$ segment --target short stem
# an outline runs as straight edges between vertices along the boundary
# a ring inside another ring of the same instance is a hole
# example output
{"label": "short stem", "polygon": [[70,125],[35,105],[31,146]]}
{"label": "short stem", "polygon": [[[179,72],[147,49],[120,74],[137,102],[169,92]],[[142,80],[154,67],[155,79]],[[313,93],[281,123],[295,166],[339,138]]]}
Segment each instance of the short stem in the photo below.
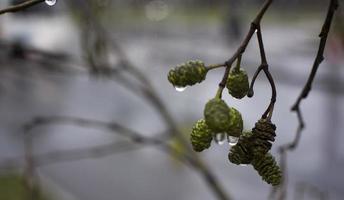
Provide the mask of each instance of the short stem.
{"label": "short stem", "polygon": [[218,90],[217,90],[215,98],[217,98],[221,99],[222,97],[222,93],[224,88],[219,86]]}
{"label": "short stem", "polygon": [[223,89],[226,87],[227,79],[232,66],[231,64],[233,63],[226,62],[225,65],[226,65],[226,69],[223,77],[221,83],[220,81],[219,86],[216,96],[221,98],[222,96]]}
{"label": "short stem", "polygon": [[208,71],[222,67],[225,67],[227,65],[224,63],[220,63],[222,64],[214,64],[206,66],[206,67]]}
{"label": "short stem", "polygon": [[251,81],[251,82],[247,96],[250,98],[252,98],[254,95],[254,88],[253,90],[255,82],[259,74],[263,69],[262,65],[260,65],[257,69]]}
{"label": "short stem", "polygon": [[233,69],[235,72],[239,72],[240,71],[242,56],[242,54],[238,54],[240,55],[238,56],[235,68]]}

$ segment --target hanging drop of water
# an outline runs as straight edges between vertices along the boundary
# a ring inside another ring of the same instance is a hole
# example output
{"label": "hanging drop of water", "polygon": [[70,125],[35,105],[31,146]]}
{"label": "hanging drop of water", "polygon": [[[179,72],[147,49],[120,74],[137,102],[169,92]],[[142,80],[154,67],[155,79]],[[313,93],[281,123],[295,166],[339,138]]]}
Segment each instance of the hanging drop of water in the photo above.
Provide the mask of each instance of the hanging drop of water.
{"label": "hanging drop of water", "polygon": [[175,86],[175,89],[177,92],[181,92],[186,91],[184,90],[188,87],[179,87]]}
{"label": "hanging drop of water", "polygon": [[214,140],[217,144],[222,145],[225,143],[225,133],[218,133],[214,135]]}
{"label": "hanging drop of water", "polygon": [[56,4],[57,0],[45,0],[45,3],[50,6],[52,6]]}
{"label": "hanging drop of water", "polygon": [[239,139],[238,137],[229,136],[228,135],[227,140],[230,146],[233,146],[237,144]]}

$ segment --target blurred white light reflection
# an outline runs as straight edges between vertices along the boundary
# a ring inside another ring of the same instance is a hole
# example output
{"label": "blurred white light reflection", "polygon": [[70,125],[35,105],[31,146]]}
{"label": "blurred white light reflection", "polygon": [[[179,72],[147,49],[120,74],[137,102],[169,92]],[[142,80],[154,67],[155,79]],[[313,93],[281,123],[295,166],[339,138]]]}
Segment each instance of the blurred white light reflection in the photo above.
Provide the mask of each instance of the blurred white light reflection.
{"label": "blurred white light reflection", "polygon": [[170,9],[168,5],[163,1],[159,0],[152,0],[154,1],[150,1],[145,7],[145,14],[148,19],[152,21],[160,21],[164,19],[168,16]]}

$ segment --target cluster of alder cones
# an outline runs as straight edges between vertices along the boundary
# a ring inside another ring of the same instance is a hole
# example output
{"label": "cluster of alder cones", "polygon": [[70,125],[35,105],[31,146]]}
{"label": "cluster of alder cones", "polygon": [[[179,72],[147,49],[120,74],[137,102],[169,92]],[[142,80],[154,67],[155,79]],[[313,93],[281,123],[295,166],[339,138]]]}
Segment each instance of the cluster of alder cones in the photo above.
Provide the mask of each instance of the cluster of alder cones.
{"label": "cluster of alder cones", "polygon": [[[237,109],[228,106],[225,101],[221,99],[221,95],[217,94],[215,97],[207,102],[204,109],[204,118],[197,121],[193,127],[190,138],[193,149],[198,152],[202,151],[209,148],[213,139],[216,141],[226,138],[235,141],[228,155],[229,162],[239,165],[246,165],[251,164],[265,182],[274,186],[281,184],[282,173],[274,158],[269,152],[276,135],[275,133],[276,127],[268,118],[263,118],[259,120],[251,131],[243,131],[243,122],[241,114]],[[207,73],[211,68],[205,66],[202,61],[196,60],[194,61],[188,61],[170,70],[168,74],[168,80],[175,88],[181,88],[199,83],[205,80]],[[230,95],[235,98],[240,99],[246,96],[249,90],[249,80],[247,74],[238,64],[229,74],[227,79],[226,86]]]}

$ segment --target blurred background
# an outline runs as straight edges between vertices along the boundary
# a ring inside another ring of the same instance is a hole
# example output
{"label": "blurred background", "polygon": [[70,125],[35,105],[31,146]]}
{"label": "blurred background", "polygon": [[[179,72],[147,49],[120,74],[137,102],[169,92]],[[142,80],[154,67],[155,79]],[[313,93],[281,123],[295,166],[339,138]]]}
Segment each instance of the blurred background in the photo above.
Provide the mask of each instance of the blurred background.
{"label": "blurred background", "polygon": [[[14,14],[0,15],[0,108],[0,199],[9,200],[25,199],[27,184],[18,184],[29,177],[33,180],[32,186],[44,194],[42,198],[69,200],[157,199],[174,200],[218,199],[196,170],[183,164],[154,145],[138,145],[127,137],[109,130],[52,123],[46,126],[39,126],[26,135],[23,126],[37,117],[68,116],[118,123],[140,133],[144,136],[156,138],[175,124],[188,140],[192,124],[203,116],[203,105],[215,95],[218,84],[223,75],[224,69],[211,70],[204,82],[188,88],[182,92],[178,92],[167,82],[167,73],[174,66],[191,59],[201,59],[207,64],[222,63],[232,55],[248,31],[250,23],[262,4],[263,0],[182,0],[70,0],[59,0],[53,7],[43,3]],[[344,195],[344,160],[343,150],[344,77],[343,60],[344,31],[343,10],[340,6],[329,38],[324,61],[319,70],[309,97],[301,105],[306,125],[298,149],[287,154],[287,199],[343,199]],[[277,127],[277,138],[271,151],[279,161],[278,146],[293,141],[298,123],[296,116],[290,109],[306,81],[315,57],[319,41],[318,36],[326,14],[328,1],[318,0],[276,0],[263,18],[262,29],[268,61],[277,86],[278,94],[273,120]],[[211,148],[198,155],[207,165],[227,193],[234,199],[268,199],[271,187],[263,182],[251,166],[237,166],[228,162],[227,155],[230,147],[227,143],[222,145],[213,144]],[[235,100],[224,92],[224,98],[230,106],[236,107],[243,115],[245,129],[251,129],[268,104],[270,97],[270,87],[264,76],[259,76],[253,99]],[[251,77],[260,63],[259,50],[254,36],[243,58],[243,66]],[[95,150],[88,157],[77,151],[95,148],[100,145],[109,145],[115,149],[100,153]],[[163,139],[184,154],[186,150],[174,136]],[[1,9],[23,1],[0,1]],[[41,164],[33,158],[39,155],[49,161]],[[154,94],[154,98],[142,91],[147,86]],[[60,156],[60,152],[67,152],[67,156]],[[68,157],[68,151],[74,152],[73,156]],[[20,194],[14,198],[10,193]]]}

